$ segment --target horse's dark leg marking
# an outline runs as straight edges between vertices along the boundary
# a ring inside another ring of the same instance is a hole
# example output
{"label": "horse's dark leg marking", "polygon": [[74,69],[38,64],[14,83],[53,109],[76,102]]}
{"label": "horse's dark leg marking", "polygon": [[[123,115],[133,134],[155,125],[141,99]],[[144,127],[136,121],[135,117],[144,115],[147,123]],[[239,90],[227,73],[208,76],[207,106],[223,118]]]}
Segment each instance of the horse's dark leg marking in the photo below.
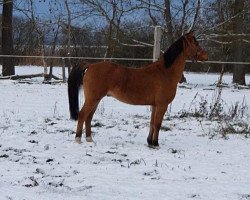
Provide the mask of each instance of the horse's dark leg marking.
{"label": "horse's dark leg marking", "polygon": [[86,132],[86,140],[90,139],[89,140],[91,141],[92,140],[91,137],[91,122],[94,114],[98,105],[96,105],[90,113],[87,118],[85,122]]}

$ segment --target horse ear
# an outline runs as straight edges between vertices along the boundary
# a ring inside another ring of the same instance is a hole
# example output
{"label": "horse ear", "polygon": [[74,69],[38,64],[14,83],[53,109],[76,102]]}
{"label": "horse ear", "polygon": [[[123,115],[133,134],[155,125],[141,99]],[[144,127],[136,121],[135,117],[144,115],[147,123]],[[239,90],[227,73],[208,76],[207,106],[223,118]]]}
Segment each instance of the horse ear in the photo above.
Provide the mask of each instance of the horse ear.
{"label": "horse ear", "polygon": [[190,30],[186,35],[188,37],[193,37],[194,35],[194,30]]}

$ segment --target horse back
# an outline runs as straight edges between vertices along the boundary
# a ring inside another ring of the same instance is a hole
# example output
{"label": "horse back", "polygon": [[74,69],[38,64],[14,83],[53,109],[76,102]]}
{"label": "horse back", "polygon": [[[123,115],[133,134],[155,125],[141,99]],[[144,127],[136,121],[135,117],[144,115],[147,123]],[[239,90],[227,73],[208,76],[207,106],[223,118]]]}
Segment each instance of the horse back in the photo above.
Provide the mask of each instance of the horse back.
{"label": "horse back", "polygon": [[111,96],[125,103],[137,105],[151,105],[155,104],[158,98],[164,99],[169,98],[165,95],[169,95],[168,90],[168,85],[163,74],[158,69],[156,65],[152,65],[148,67],[136,68],[132,68],[124,67],[120,65],[110,62],[100,62],[89,65],[84,77],[83,82],[85,97],[97,98],[100,99],[106,95]]}

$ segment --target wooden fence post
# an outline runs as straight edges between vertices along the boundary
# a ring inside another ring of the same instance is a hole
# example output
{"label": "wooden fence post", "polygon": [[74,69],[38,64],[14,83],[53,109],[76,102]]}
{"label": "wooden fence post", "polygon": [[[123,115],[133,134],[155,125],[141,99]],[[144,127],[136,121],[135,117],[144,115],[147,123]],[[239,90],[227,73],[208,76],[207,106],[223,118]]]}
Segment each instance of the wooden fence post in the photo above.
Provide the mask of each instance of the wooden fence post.
{"label": "wooden fence post", "polygon": [[161,51],[160,46],[162,33],[161,28],[160,26],[155,26],[154,35],[154,42],[153,57],[153,62],[157,61],[159,59]]}
{"label": "wooden fence post", "polygon": [[63,82],[66,83],[66,69],[65,71],[66,65],[65,58],[61,59],[63,60],[62,73]]}

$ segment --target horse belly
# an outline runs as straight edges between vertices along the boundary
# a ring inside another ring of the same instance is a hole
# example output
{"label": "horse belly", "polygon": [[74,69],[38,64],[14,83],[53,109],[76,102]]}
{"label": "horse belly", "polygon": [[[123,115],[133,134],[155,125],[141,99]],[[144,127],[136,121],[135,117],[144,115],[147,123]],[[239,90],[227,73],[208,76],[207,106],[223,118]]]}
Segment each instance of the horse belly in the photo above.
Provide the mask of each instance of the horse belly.
{"label": "horse belly", "polygon": [[124,103],[130,104],[133,105],[152,105],[153,103],[153,97],[152,99],[151,95],[146,95],[142,92],[138,91],[137,92],[129,91],[125,92],[127,91],[122,92],[120,89],[119,91],[113,90],[108,92],[108,96],[111,96],[120,101]]}

